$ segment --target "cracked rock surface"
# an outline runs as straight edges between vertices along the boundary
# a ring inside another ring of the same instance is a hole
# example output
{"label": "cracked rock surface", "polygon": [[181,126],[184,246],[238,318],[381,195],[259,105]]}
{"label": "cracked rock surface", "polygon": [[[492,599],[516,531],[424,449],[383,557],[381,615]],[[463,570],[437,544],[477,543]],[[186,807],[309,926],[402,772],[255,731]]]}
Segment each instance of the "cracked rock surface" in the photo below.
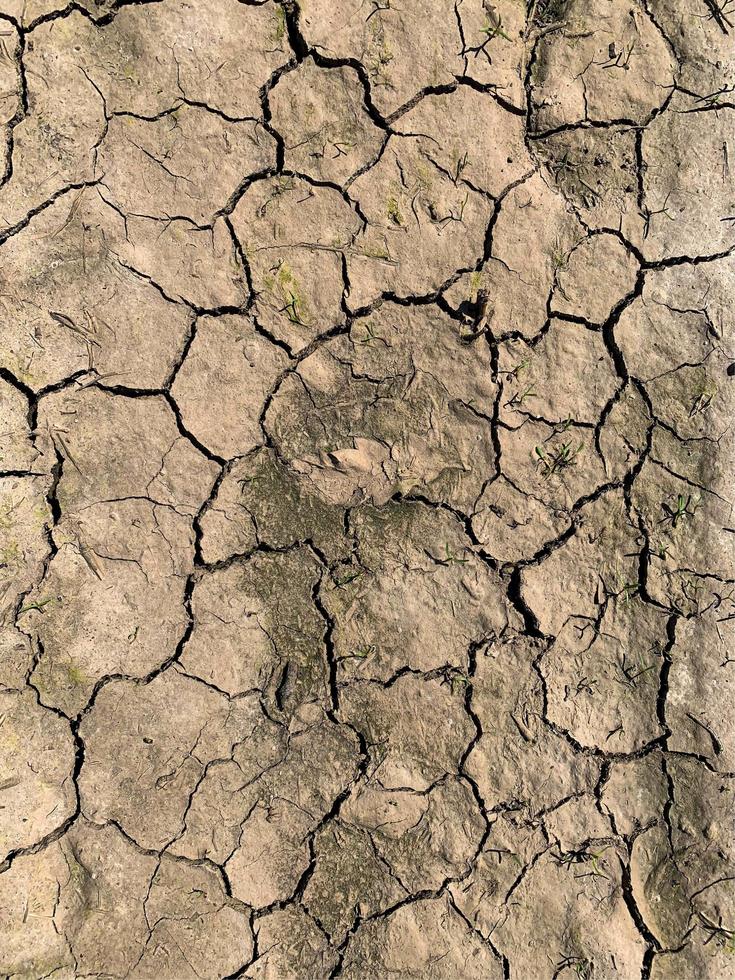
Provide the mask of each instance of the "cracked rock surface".
{"label": "cracked rock surface", "polygon": [[735,2],[725,0],[0,0],[0,976],[16,979],[353,980],[728,980],[735,977],[735,305]]}

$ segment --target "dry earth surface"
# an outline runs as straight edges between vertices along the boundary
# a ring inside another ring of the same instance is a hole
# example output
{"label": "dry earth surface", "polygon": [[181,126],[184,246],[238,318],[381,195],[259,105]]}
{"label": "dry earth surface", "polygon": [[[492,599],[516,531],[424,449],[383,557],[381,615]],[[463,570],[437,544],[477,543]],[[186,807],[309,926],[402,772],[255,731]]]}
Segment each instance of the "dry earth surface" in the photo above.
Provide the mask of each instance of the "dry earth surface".
{"label": "dry earth surface", "polygon": [[733,576],[733,393],[735,389],[735,1],[716,0],[0,0],[0,976],[17,978],[405,978],[722,980],[735,977],[735,672]]}

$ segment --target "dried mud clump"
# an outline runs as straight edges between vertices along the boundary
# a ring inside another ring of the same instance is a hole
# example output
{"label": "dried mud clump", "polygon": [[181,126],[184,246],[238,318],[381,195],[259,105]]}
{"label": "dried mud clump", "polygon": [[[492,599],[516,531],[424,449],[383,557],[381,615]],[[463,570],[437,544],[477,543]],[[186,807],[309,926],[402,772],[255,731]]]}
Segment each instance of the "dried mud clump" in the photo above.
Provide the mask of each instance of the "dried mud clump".
{"label": "dried mud clump", "polygon": [[735,517],[733,513],[735,386],[735,3],[717,0],[0,0],[0,975],[15,978],[467,980],[724,980],[735,976]]}

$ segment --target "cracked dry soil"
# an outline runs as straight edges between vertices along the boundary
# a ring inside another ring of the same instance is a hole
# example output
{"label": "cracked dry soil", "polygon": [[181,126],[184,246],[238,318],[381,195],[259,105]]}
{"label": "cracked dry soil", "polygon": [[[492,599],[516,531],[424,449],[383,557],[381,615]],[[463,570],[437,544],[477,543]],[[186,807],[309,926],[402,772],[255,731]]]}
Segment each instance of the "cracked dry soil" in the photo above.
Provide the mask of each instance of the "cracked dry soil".
{"label": "cracked dry soil", "polygon": [[451,978],[713,980],[735,977],[733,467],[735,213],[735,2],[727,0],[0,0],[0,59],[3,169],[0,196],[0,976],[17,978]]}

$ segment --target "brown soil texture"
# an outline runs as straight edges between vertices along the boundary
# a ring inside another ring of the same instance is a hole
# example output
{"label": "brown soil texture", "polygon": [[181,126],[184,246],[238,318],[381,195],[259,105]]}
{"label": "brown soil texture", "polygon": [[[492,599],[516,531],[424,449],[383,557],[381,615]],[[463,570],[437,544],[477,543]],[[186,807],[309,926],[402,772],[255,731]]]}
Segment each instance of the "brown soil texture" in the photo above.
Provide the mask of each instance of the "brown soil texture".
{"label": "brown soil texture", "polygon": [[724,980],[735,977],[735,478],[735,0],[0,0],[0,978],[348,980]]}

